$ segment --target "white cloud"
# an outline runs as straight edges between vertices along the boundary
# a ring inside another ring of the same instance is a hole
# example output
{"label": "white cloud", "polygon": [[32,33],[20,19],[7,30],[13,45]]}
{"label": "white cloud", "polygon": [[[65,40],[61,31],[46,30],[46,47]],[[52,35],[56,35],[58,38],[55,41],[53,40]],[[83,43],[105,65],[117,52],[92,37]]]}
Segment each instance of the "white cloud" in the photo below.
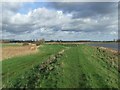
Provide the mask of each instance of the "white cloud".
{"label": "white cloud", "polygon": [[[42,8],[37,8],[28,12],[27,14],[22,14],[18,12],[19,8],[22,7],[22,3],[13,3],[8,5],[8,8],[6,3],[3,3],[3,21],[2,19],[3,25],[2,24],[3,30],[3,38],[26,39],[31,39],[44,38],[48,40],[53,39],[63,39],[67,40],[72,39],[70,40],[79,39],[89,39],[89,35],[91,38],[99,39],[98,35],[100,36],[108,34],[111,35],[116,35],[117,37],[117,18],[116,13],[114,14],[99,16],[94,18],[89,17],[85,18],[80,17],[78,18],[73,18],[73,13],[65,13],[61,10],[49,9],[44,7]],[[112,15],[112,19],[111,17]]]}
{"label": "white cloud", "polygon": [[37,0],[1,0],[1,2],[35,2]]}
{"label": "white cloud", "polygon": [[118,35],[118,33],[119,32],[113,31],[111,32],[109,33],[113,35]]}

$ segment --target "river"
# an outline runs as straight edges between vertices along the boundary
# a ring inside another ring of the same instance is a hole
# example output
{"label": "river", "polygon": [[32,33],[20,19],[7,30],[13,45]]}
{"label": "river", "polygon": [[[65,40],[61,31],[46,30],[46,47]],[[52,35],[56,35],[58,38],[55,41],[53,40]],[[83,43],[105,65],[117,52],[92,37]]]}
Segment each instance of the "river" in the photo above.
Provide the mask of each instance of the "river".
{"label": "river", "polygon": [[[116,50],[120,50],[120,45],[118,45],[118,43],[92,43],[87,45],[96,46],[97,46],[109,48]],[[119,44],[120,44],[120,43],[119,43]]]}

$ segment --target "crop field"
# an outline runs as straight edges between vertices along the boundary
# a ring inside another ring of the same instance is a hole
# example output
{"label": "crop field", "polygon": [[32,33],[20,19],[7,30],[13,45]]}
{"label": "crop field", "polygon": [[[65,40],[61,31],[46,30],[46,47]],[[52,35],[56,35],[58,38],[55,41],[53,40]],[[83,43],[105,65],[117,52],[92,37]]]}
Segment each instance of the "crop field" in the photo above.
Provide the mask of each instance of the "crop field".
{"label": "crop field", "polygon": [[2,48],[2,60],[5,60],[12,57],[16,56],[20,56],[28,54],[35,53],[37,52],[37,48],[35,46],[34,49],[30,49],[33,47],[29,46],[18,46],[20,47],[16,46],[5,46],[7,47],[0,48],[1,50]]}
{"label": "crop field", "polygon": [[[75,45],[77,44],[72,44],[66,45],[68,44],[63,45],[57,44],[50,44],[52,45],[46,44],[41,45],[37,48],[37,52],[35,53],[28,54],[24,55],[23,56],[19,55],[9,58],[6,59],[2,61],[2,77],[3,81],[2,84],[3,88],[119,88],[120,69],[118,64],[120,64],[118,61],[119,54],[117,53],[110,52],[109,50],[102,48],[89,46],[84,44]],[[17,46],[20,47],[24,47],[22,46]],[[24,50],[20,49],[23,50],[19,52],[21,52]]]}

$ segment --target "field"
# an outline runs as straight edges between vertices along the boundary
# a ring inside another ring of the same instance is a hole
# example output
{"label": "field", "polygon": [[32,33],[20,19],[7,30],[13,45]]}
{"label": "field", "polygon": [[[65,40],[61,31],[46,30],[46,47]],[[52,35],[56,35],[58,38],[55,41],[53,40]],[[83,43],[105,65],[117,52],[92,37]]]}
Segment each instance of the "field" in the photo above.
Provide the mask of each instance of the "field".
{"label": "field", "polygon": [[39,52],[21,56],[16,56],[2,61],[2,70],[3,88],[21,88],[71,88],[117,88],[120,86],[118,85],[119,81],[118,80],[120,76],[119,71],[120,73],[120,70],[118,66],[118,53],[113,53],[108,50],[97,47],[92,47],[84,44],[78,45],[74,44],[64,45],[59,45],[51,44],[53,45],[45,44],[37,48],[38,51]]}
{"label": "field", "polygon": [[37,52],[37,48],[35,45],[34,50],[33,48],[32,50],[33,46],[4,46],[6,47],[0,48],[1,49],[2,49],[2,60],[3,60],[16,56],[20,56],[28,54],[35,53]]}

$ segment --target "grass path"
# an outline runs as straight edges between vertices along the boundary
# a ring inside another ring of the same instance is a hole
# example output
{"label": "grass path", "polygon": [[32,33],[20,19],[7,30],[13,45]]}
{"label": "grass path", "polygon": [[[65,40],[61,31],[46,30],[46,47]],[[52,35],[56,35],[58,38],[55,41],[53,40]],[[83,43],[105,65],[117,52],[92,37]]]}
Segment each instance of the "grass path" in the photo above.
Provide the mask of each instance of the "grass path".
{"label": "grass path", "polygon": [[[89,46],[80,45],[80,46],[71,48],[67,51],[66,52],[62,60],[63,66],[62,65],[63,70],[62,81],[63,79],[62,84],[61,82],[59,86],[67,88],[76,88],[74,87],[81,88],[114,88],[112,87],[117,88],[118,86],[118,74],[117,70],[111,67],[107,68],[104,67],[103,68],[103,64],[107,67],[108,65],[108,64],[102,61],[98,61],[99,58],[97,56],[93,57],[95,50],[95,48],[87,47]],[[114,70],[114,72],[111,71]]]}
{"label": "grass path", "polygon": [[[7,77],[8,67],[11,72],[10,71],[9,77],[12,77],[12,74],[15,82],[14,82],[16,86],[21,86],[25,87],[26,83],[29,87],[35,87],[40,88],[38,87],[45,88],[118,88],[118,72],[116,68],[116,66],[111,63],[112,57],[116,57],[114,59],[115,62],[117,60],[117,56],[110,54],[112,53],[100,51],[96,48],[85,45],[65,45],[65,46],[61,45],[46,45],[42,47],[41,47],[39,53],[34,55],[23,57],[18,58],[18,57],[15,58],[11,60],[4,60],[7,62],[3,62],[3,70],[4,68],[3,75],[5,79]],[[54,55],[58,52],[63,49],[65,49],[65,47],[67,48],[62,56],[57,58],[56,62],[53,63],[47,66],[47,68],[42,73],[39,69],[39,65],[41,64],[42,66],[41,62],[45,61],[50,55]],[[14,79],[18,76],[14,73],[22,73],[26,71],[27,70],[29,71],[22,75],[26,78],[24,79],[20,78],[16,79],[16,80]],[[48,72],[48,68],[54,68],[53,70],[49,71]],[[33,69],[29,70],[33,67],[35,68]],[[20,85],[16,84],[19,83]],[[10,67],[13,66],[15,67]]]}

